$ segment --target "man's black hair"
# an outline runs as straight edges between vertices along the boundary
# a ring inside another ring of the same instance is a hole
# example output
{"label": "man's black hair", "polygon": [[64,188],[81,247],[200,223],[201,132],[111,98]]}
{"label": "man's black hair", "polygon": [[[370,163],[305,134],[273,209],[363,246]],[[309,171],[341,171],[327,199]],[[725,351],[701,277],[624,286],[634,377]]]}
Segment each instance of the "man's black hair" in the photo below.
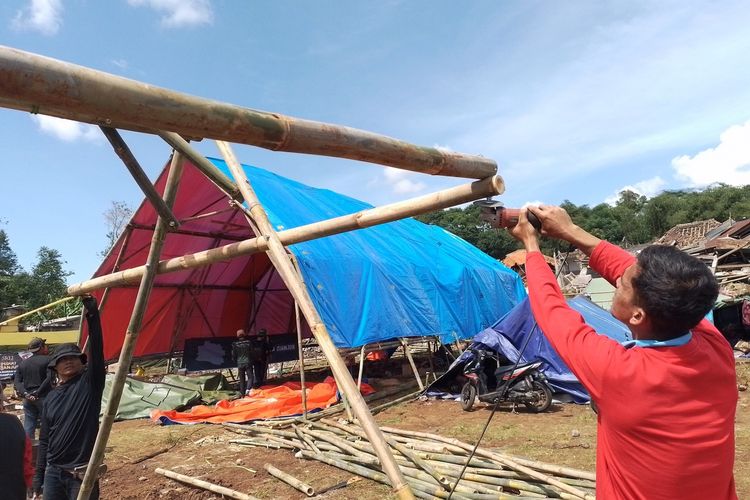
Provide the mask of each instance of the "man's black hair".
{"label": "man's black hair", "polygon": [[655,335],[663,339],[673,338],[685,333],[697,325],[712,308],[718,295],[718,283],[708,267],[695,257],[690,256],[674,247],[661,245],[653,245],[644,249],[637,257],[638,272],[632,280],[637,302],[646,312],[651,321]]}

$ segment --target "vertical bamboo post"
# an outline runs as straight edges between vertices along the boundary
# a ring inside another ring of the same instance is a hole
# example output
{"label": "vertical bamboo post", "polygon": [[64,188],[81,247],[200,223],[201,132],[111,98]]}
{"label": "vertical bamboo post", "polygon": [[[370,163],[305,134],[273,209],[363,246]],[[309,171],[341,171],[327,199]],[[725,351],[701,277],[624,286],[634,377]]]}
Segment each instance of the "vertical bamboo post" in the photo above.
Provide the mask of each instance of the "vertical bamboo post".
{"label": "vertical bamboo post", "polygon": [[[161,251],[168,230],[168,222],[159,215],[153,234],[146,266],[146,271],[142,278],[131,317],[120,354],[118,366],[112,385],[95,444],[90,457],[88,467],[78,495],[78,500],[88,500],[96,480],[96,474],[103,459],[107,442],[119,405],[126,377],[128,373],[150,294],[155,280]],[[173,156],[163,197],[168,207],[172,207],[176,196],[177,188],[182,172],[182,155],[176,151]]]}
{"label": "vertical bamboo post", "polygon": [[402,347],[411,367],[418,384],[420,390],[424,390],[424,385],[420,378],[420,376],[417,368],[409,348],[408,343],[405,338],[401,338]]}
{"label": "vertical bamboo post", "polygon": [[363,429],[366,433],[397,496],[402,499],[413,499],[414,497],[385,441],[385,437],[374,420],[334,344],[307,291],[287,256],[285,248],[279,239],[237,159],[228,143],[216,141],[219,148],[226,161],[249,208],[250,213],[261,233],[266,239],[268,246],[267,253],[292,295],[298,303],[317,341],[327,358],[342,393],[348,396],[349,401]]}
{"label": "vertical bamboo post", "polygon": [[[299,305],[296,300],[294,302],[295,322],[298,345],[298,355],[299,359],[302,402],[303,410],[303,420],[307,420],[307,400],[305,375],[304,352],[302,342],[301,322]],[[298,262],[294,256],[290,254],[291,259],[297,272],[301,275]]]}
{"label": "vertical bamboo post", "polygon": [[361,346],[360,357],[359,369],[358,373],[357,386],[358,390],[361,390],[361,384],[363,376],[363,368],[365,357],[365,349],[366,345]]}
{"label": "vertical bamboo post", "polygon": [[304,354],[302,342],[301,325],[299,306],[295,300],[295,314],[298,348],[298,352],[300,367],[300,377],[302,393],[303,420],[307,420],[307,406],[306,383],[305,377]]}

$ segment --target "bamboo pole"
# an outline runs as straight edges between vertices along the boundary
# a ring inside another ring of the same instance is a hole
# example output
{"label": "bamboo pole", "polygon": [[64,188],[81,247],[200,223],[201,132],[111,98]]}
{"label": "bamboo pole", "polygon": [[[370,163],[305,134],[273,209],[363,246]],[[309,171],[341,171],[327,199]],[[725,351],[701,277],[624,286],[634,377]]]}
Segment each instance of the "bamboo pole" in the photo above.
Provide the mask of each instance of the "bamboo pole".
{"label": "bamboo pole", "polygon": [[[490,458],[509,468],[548,484],[556,486],[562,490],[575,496],[587,500],[594,500],[593,496],[590,495],[577,488],[561,482],[553,477],[521,464],[519,462],[504,455],[477,448],[476,455],[481,457]],[[429,435],[431,438],[459,446],[470,452],[474,447],[466,443],[463,443],[457,440],[436,435]],[[398,433],[400,429],[388,428],[385,427],[381,429],[385,432],[393,432]],[[413,431],[409,431],[414,435],[427,434]]]}
{"label": "bamboo pole", "polygon": [[348,127],[300,119],[242,107],[180,93],[76,65],[7,47],[0,46],[0,106],[122,129],[141,131],[169,130],[190,138],[208,138],[257,146],[271,150],[322,155],[370,162],[429,174],[476,178],[483,178],[497,173],[497,163],[487,158],[416,145],[381,135]]}
{"label": "bamboo pole", "polygon": [[360,358],[358,374],[357,382],[357,386],[358,390],[361,390],[361,386],[363,374],[363,369],[365,358],[365,345],[363,345],[360,350]]}
{"label": "bamboo pole", "polygon": [[[294,300],[295,322],[298,346],[298,353],[300,368],[301,394],[302,398],[303,414],[302,416],[303,420],[307,420],[307,395],[305,371],[304,356],[304,352],[302,340],[301,323],[299,304]],[[300,277],[302,276],[296,257],[290,253],[290,258],[296,270]]]}
{"label": "bamboo pole", "polygon": [[297,335],[300,369],[301,393],[302,398],[303,416],[302,414],[303,420],[306,420],[308,411],[307,406],[307,393],[305,376],[304,355],[302,340],[300,314],[298,303],[295,301],[294,305],[295,307],[295,316]]}
{"label": "bamboo pole", "polygon": [[73,299],[74,297],[69,296],[57,300],[50,303],[34,309],[15,317],[7,319],[7,320],[0,322],[0,326],[6,326],[9,322],[13,321],[17,321],[23,318],[27,317],[43,310],[45,310]]}
{"label": "bamboo pole", "polygon": [[[244,199],[236,184],[230,179],[209,160],[194,148],[184,139],[180,135],[173,132],[163,131],[159,131],[158,135],[174,149],[180,152],[213,183],[233,200],[242,203]],[[240,210],[244,209],[239,205]]]}
{"label": "bamboo pole", "polygon": [[326,356],[342,393],[346,395],[353,410],[376,450],[378,456],[395,492],[400,498],[409,499],[413,496],[388,448],[383,443],[384,438],[348,371],[346,366],[335,347],[308,293],[287,256],[285,248],[269,221],[265,212],[240,165],[228,144],[217,140],[217,145],[225,158],[235,180],[248,205],[252,217],[269,246],[268,255],[293,297],[298,303],[319,345]]}
{"label": "bamboo pole", "polygon": [[[386,205],[278,232],[278,237],[282,244],[286,246],[353,230],[360,229],[417,215],[502,193],[504,189],[503,181],[498,177],[491,177],[404,201]],[[182,271],[232,259],[239,256],[253,254],[267,251],[269,247],[265,238],[261,236],[233,243],[221,247],[162,261],[158,265],[158,274]],[[103,288],[137,283],[145,272],[145,265],[132,268],[71,285],[68,289],[68,295],[81,295]]]}
{"label": "bamboo pole", "polygon": [[313,487],[305,483],[268,463],[266,463],[263,468],[271,475],[279,479],[287,484],[309,496],[314,496],[315,492]]}
{"label": "bamboo pole", "polygon": [[[106,446],[112,426],[118,410],[126,377],[127,377],[150,294],[157,275],[156,271],[161,251],[166,236],[168,222],[159,216],[153,235],[146,266],[147,271],[143,276],[138,292],[119,358],[119,364],[112,383],[108,400],[83,482],[78,495],[78,500],[88,500],[96,480],[96,473],[103,459]],[[163,196],[168,207],[172,207],[175,199],[179,182],[182,172],[182,155],[176,151],[173,156]]]}
{"label": "bamboo pole", "polygon": [[179,222],[160,196],[137,160],[129,148],[116,129],[102,126],[100,128],[112,147],[144,194],[158,214],[165,220],[170,228],[175,229],[179,226]]}
{"label": "bamboo pole", "polygon": [[247,494],[192,477],[160,468],[156,468],[154,473],[156,473],[186,484],[197,487],[231,498],[239,500],[259,500],[257,498]]}
{"label": "bamboo pole", "polygon": [[407,341],[401,337],[401,343],[405,354],[411,367],[420,389],[422,392],[424,389],[424,385],[420,378],[420,376],[417,368],[411,353]]}
{"label": "bamboo pole", "polygon": [[[511,459],[520,464],[540,470],[566,476],[594,481],[596,480],[595,474],[590,472],[580,470],[562,466],[555,465],[537,461],[523,459],[518,457],[511,457]],[[473,450],[473,445],[468,444],[456,439],[418,431],[413,431],[389,427],[382,427],[383,432],[408,436],[429,439],[436,441],[453,445],[468,451]],[[478,454],[481,449],[484,454],[486,452],[480,448],[477,452]],[[502,454],[493,453],[496,457]],[[485,458],[494,459],[494,456]]]}

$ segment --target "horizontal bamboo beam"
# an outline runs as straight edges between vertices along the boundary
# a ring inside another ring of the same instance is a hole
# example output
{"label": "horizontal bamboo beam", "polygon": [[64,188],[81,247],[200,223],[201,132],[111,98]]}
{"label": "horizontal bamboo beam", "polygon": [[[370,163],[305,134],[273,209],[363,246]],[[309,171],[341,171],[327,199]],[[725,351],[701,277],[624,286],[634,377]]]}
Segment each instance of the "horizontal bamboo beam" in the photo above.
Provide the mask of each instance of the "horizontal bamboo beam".
{"label": "horizontal bamboo beam", "polygon": [[[374,208],[278,232],[278,236],[282,244],[286,246],[348,231],[364,228],[413,216],[502,193],[504,186],[501,178],[495,176],[416,198]],[[267,238],[259,237],[196,253],[159,262],[157,273],[163,274],[201,267],[240,256],[268,251]],[[99,289],[137,283],[145,272],[145,266],[139,266],[71,285],[68,289],[68,294],[74,296],[85,294]]]}
{"label": "horizontal bamboo beam", "polygon": [[0,46],[0,106],[33,113],[37,113],[115,128],[154,133],[159,130],[168,130],[190,138],[208,138],[262,147],[269,150],[311,154],[352,159],[430,174],[481,179],[496,174],[498,165],[491,159],[416,145],[381,135],[348,127],[307,120],[251,109],[185,94],[8,47]]}

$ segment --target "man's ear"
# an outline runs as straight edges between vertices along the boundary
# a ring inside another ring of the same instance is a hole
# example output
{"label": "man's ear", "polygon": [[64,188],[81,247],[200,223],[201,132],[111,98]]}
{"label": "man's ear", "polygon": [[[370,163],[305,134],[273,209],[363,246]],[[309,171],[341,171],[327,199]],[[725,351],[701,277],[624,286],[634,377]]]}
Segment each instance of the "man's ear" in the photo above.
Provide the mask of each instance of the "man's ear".
{"label": "man's ear", "polygon": [[644,325],[647,320],[647,314],[645,310],[639,306],[635,306],[631,312],[630,319],[629,317],[628,322],[629,326],[638,327]]}

